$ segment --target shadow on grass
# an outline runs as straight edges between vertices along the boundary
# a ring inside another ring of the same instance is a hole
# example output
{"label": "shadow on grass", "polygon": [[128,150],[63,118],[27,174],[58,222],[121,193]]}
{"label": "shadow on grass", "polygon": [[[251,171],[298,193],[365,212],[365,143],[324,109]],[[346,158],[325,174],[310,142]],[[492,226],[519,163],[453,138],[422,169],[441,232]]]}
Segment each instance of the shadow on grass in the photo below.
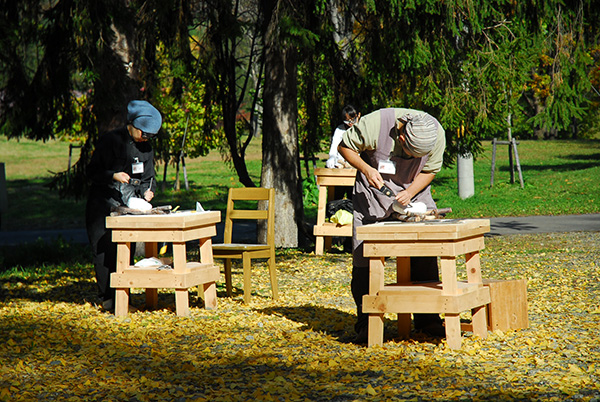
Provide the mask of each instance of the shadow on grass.
{"label": "shadow on grass", "polygon": [[[573,154],[560,156],[561,159],[565,160],[565,163],[556,164],[535,164],[535,165],[524,163],[522,159],[520,159],[522,171],[545,171],[568,172],[580,170],[584,170],[596,167],[600,164],[598,162],[600,159],[600,153],[594,153],[596,154],[583,155]],[[508,162],[506,162],[500,165],[496,164],[499,171],[506,172],[510,172],[510,166]],[[514,168],[516,172],[516,162]]]}
{"label": "shadow on grass", "polygon": [[[332,308],[315,305],[303,305],[294,307],[273,307],[256,310],[261,313],[271,315],[280,315],[290,320],[303,324],[300,330],[305,331],[312,331],[322,333],[332,337],[339,342],[348,344],[352,343],[356,335],[354,329],[354,325],[356,321],[356,315]],[[384,321],[384,342],[395,341],[401,340],[398,332],[396,319],[392,320],[386,318]],[[424,334],[412,332],[410,337],[412,341],[441,344],[442,338],[433,338]]]}
{"label": "shadow on grass", "polygon": [[0,246],[0,274],[11,269],[19,269],[22,271],[29,271],[38,269],[50,265],[64,265],[65,267],[75,264],[89,264],[92,260],[92,256],[91,251],[88,245],[78,244],[69,242],[60,237],[49,242],[39,239],[32,243],[12,246]]}
{"label": "shadow on grass", "polygon": [[351,343],[355,335],[353,328],[357,316],[336,309],[315,305],[304,305],[292,307],[272,307],[256,310],[260,313],[270,315],[279,315],[304,325],[299,330],[320,332],[329,335],[343,343]]}

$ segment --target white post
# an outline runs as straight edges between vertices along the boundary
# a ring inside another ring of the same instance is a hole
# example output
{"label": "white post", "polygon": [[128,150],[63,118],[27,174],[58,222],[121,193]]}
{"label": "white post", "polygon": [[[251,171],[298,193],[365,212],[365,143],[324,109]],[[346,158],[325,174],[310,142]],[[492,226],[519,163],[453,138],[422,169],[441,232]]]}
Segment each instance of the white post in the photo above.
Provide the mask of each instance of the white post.
{"label": "white post", "polygon": [[474,184],[473,161],[473,157],[470,153],[464,156],[459,154],[457,158],[457,166],[458,188],[458,193],[461,199],[465,199],[470,197],[474,195]]}

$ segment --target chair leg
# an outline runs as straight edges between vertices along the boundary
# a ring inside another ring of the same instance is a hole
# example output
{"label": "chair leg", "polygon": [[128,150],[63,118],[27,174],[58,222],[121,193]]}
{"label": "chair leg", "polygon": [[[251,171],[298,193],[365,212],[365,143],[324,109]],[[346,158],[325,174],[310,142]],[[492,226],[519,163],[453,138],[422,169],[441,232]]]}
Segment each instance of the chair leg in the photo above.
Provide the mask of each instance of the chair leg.
{"label": "chair leg", "polygon": [[272,292],[272,296],[273,300],[278,300],[278,286],[276,268],[275,260],[275,256],[273,255],[272,254],[268,261],[269,269],[270,273],[270,277]]}
{"label": "chair leg", "polygon": [[243,253],[243,271],[244,293],[244,303],[250,303],[251,295],[251,259],[247,253]]}
{"label": "chair leg", "polygon": [[226,285],[226,292],[228,297],[232,297],[232,260],[227,258],[225,259],[224,260],[224,270]]}

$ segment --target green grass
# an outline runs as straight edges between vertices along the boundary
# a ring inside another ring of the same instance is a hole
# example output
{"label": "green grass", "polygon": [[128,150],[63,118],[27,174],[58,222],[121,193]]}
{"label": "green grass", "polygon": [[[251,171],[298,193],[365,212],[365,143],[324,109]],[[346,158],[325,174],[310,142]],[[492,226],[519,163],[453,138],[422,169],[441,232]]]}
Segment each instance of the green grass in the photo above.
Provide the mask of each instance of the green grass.
{"label": "green grass", "polygon": [[490,186],[492,146],[490,142],[483,143],[485,151],[474,164],[475,186],[475,195],[465,200],[458,198],[456,168],[442,170],[434,181],[433,190],[439,207],[452,207],[454,217],[481,217],[576,214],[600,212],[600,140],[588,141],[521,141],[518,150],[524,181],[524,189],[520,187],[518,175],[515,170],[515,183],[510,183],[510,172],[507,146],[498,147],[494,185]]}
{"label": "green grass", "polygon": [[[494,187],[490,187],[491,142],[483,142],[484,151],[474,163],[475,181],[475,196],[462,201],[458,196],[456,167],[444,168],[433,182],[433,193],[439,207],[450,207],[454,210],[450,218],[596,213],[600,212],[600,140],[578,141],[521,141],[518,150],[526,188],[521,189],[517,174],[515,183],[510,183],[507,146],[498,147]],[[2,212],[2,230],[84,228],[85,200],[62,200],[46,187],[53,172],[65,170],[68,164],[69,144],[61,141],[36,142],[24,140],[18,142],[0,137],[0,161],[5,163],[9,209]],[[186,160],[190,190],[172,191],[176,168],[169,166],[165,191],[159,191],[153,205],[178,205],[182,209],[193,209],[197,200],[206,208],[224,211],[228,188],[241,186],[230,164],[223,161],[216,151],[206,157]],[[260,183],[260,141],[256,140],[249,147],[248,168],[253,181]],[[316,205],[305,205],[306,220],[315,221]],[[162,181],[163,165],[158,165],[157,180]],[[317,166],[324,166],[325,154],[321,154]],[[74,150],[73,161],[78,157],[78,150]],[[183,172],[179,175],[183,186]]]}

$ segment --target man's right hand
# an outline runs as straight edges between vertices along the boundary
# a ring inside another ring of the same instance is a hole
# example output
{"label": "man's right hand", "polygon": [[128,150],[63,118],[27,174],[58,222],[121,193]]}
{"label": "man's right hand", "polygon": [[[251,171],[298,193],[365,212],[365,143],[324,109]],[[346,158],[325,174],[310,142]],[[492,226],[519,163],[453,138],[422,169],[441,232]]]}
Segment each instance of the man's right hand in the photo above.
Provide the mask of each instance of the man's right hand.
{"label": "man's right hand", "polygon": [[366,177],[370,185],[376,188],[376,189],[380,189],[384,184],[383,178],[382,177],[378,170],[368,165],[366,166],[368,166],[363,172],[363,173]]}
{"label": "man's right hand", "polygon": [[121,183],[128,183],[130,179],[130,177],[127,173],[123,172],[118,172],[113,174],[113,180],[114,180]]}
{"label": "man's right hand", "polygon": [[375,188],[380,189],[384,183],[383,179],[381,175],[377,169],[371,166],[364,161],[357,152],[349,148],[345,147],[342,142],[338,147],[338,151],[343,158],[352,166],[364,174],[367,179],[368,183]]}

